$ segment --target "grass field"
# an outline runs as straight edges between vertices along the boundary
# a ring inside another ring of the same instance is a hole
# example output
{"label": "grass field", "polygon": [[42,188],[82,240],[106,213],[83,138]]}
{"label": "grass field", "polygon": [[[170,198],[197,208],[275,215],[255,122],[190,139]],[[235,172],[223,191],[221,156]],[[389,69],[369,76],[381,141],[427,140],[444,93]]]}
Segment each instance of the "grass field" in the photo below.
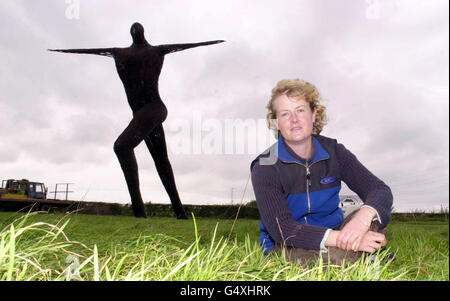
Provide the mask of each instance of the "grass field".
{"label": "grass field", "polygon": [[396,259],[391,262],[378,255],[375,260],[369,261],[364,258],[353,264],[323,268],[325,264],[320,259],[312,266],[307,267],[291,263],[281,256],[264,257],[258,244],[259,220],[242,219],[234,220],[201,219],[179,220],[168,218],[137,219],[127,216],[65,215],[61,214],[25,214],[0,212],[0,280],[187,280],[334,280],[405,280],[409,281],[428,280],[449,281],[449,219],[429,220],[392,221],[387,234],[389,251],[396,254]]}

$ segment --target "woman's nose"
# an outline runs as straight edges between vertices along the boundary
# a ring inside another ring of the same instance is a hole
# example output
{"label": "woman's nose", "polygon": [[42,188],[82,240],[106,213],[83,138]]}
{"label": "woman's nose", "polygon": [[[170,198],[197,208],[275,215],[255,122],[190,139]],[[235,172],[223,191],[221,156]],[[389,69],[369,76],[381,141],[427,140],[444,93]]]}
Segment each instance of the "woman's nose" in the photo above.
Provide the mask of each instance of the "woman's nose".
{"label": "woman's nose", "polygon": [[295,114],[291,114],[292,118],[291,117],[291,122],[295,123],[298,121],[298,117],[297,114],[293,113]]}

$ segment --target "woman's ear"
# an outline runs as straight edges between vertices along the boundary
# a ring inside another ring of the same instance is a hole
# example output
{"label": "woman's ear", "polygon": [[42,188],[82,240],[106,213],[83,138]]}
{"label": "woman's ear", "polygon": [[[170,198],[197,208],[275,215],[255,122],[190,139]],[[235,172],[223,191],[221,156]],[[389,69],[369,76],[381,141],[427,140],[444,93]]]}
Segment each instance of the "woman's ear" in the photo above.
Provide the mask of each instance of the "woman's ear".
{"label": "woman's ear", "polygon": [[312,123],[314,124],[316,120],[316,110],[314,110],[312,118]]}

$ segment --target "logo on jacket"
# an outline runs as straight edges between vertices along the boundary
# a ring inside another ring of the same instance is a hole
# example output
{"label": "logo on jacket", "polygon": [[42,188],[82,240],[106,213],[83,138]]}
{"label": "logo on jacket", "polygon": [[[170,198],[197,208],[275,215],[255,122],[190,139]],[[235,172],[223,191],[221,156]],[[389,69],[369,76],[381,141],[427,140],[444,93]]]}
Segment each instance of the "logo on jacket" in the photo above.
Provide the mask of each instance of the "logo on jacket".
{"label": "logo on jacket", "polygon": [[334,182],[338,179],[335,177],[328,177],[323,179],[319,182],[322,184],[329,184]]}

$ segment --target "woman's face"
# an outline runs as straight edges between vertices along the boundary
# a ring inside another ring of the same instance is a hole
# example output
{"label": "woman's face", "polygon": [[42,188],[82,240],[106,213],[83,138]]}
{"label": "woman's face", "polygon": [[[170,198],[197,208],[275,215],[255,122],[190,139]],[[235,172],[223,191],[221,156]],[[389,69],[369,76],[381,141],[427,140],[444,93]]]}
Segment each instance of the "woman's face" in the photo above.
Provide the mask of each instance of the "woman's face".
{"label": "woman's face", "polygon": [[274,107],[278,123],[278,128],[286,142],[294,144],[305,141],[311,137],[313,129],[313,124],[315,120],[315,112],[312,111],[308,103],[303,99],[291,98],[284,94],[277,97],[274,101]]}

